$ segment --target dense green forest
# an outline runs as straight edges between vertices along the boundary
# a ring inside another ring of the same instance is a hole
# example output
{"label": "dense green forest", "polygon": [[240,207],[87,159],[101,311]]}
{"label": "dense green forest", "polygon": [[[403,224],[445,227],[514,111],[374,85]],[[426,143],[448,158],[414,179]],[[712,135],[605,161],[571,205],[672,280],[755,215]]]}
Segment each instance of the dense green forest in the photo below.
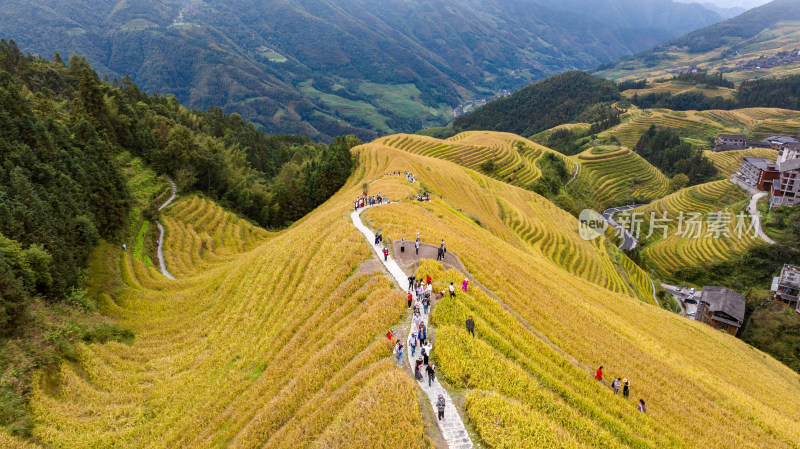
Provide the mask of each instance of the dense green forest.
{"label": "dense green forest", "polygon": [[353,136],[339,137],[329,146],[299,136],[268,136],[236,114],[226,115],[217,107],[204,112],[183,108],[174,97],[148,96],[129,80],[102,81],[84,58],[72,57],[66,65],[57,53],[52,61],[23,55],[13,42],[0,41],[0,423],[23,435],[30,429],[30,418],[24,405],[32,371],[71,356],[76,341],[130,340],[134,336],[96,314],[97,306],[84,289],[88,256],[101,239],[118,243],[124,237],[132,198],[115,156],[124,153],[140,158],[155,172],[172,176],[182,191],[199,191],[265,227],[282,227],[301,217],[339,190],[353,170],[350,149],[361,142]]}
{"label": "dense green forest", "polygon": [[800,110],[800,75],[793,75],[788,77],[773,79],[761,79],[748,81],[744,81],[739,87],[736,96],[738,107],[773,107],[797,110]]}
{"label": "dense green forest", "polygon": [[458,131],[475,130],[488,130],[510,132],[524,136],[529,136],[561,124],[576,121],[583,114],[600,104],[616,101],[621,98],[617,85],[611,81],[601,79],[582,72],[567,72],[527,86],[505,98],[493,101],[469,114],[456,119],[453,124],[453,128]]}
{"label": "dense green forest", "polygon": [[631,98],[631,103],[642,109],[663,108],[679,111],[696,110],[708,110],[717,109],[728,110],[744,106],[738,106],[736,100],[726,99],[720,96],[714,97],[708,97],[702,92],[697,91],[693,92],[688,92],[675,95],[669,92],[651,93],[640,96],[637,94]]}
{"label": "dense green forest", "polygon": [[633,150],[670,177],[680,174],[686,175],[689,180],[689,186],[711,181],[719,172],[711,161],[706,158],[701,151],[696,150],[688,143],[682,141],[676,132],[668,128],[658,128],[654,124],[644,133]]}
{"label": "dense green forest", "polygon": [[[727,99],[720,97],[709,97],[698,91],[674,95],[668,92],[652,93],[642,96],[634,95],[630,102],[641,108],[664,108],[681,111],[690,110],[730,109],[756,107],[770,107],[800,110],[800,75],[792,75],[782,78],[765,78],[743,81],[735,93],[735,99]],[[674,79],[688,78],[701,86],[716,85],[681,75]],[[718,84],[727,87],[733,86],[730,82],[720,77],[708,76],[709,79],[721,79]],[[641,82],[627,83],[620,83],[620,87],[640,85]],[[627,87],[631,88],[643,88],[641,87]],[[705,71],[699,74],[704,75]]]}

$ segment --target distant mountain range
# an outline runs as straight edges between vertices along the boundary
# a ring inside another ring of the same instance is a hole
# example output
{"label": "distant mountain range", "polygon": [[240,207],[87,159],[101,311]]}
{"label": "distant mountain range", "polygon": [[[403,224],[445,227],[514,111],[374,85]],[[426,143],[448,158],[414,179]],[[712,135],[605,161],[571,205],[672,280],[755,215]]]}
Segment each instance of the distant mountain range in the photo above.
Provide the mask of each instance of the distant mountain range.
{"label": "distant mountain range", "polygon": [[203,109],[215,104],[248,118],[269,131],[306,134],[325,141],[338,134],[355,133],[363,139],[445,123],[450,119],[452,107],[467,99],[491,96],[497,90],[519,88],[534,80],[567,70],[585,69],[644,50],[666,40],[722,20],[721,15],[694,4],[683,4],[665,0],[506,0],[494,3],[483,0],[246,0],[231,3],[223,0],[6,0],[0,3],[0,37],[14,39],[22,50],[50,57],[56,50],[66,59],[71,53],[83,54],[102,73],[114,78],[129,74],[144,90],[164,94],[171,93],[188,106]]}
{"label": "distant mountain range", "polygon": [[657,77],[699,69],[725,72],[727,78],[738,81],[769,76],[778,76],[800,73],[800,0],[775,0],[762,6],[750,10],[736,17],[687,34],[645,52],[603,65],[597,70],[596,75],[617,80],[630,80]]}

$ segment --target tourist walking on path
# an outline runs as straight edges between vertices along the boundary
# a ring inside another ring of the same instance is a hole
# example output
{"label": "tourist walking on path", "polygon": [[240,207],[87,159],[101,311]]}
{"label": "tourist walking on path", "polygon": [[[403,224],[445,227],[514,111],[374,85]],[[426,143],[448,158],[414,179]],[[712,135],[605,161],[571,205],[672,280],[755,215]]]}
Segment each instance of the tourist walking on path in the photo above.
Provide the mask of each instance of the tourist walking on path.
{"label": "tourist walking on path", "polygon": [[466,321],[466,328],[469,334],[471,334],[474,338],[474,331],[475,323],[472,316],[469,316],[467,320]]}
{"label": "tourist walking on path", "polygon": [[426,348],[424,347],[422,347],[421,352],[423,362],[426,366],[429,362],[429,355]]}
{"label": "tourist walking on path", "polygon": [[384,259],[385,261],[389,261],[388,260],[389,251],[388,248],[384,247],[383,249]]}
{"label": "tourist walking on path", "polygon": [[412,304],[413,296],[411,292],[409,290],[408,296],[407,294],[407,298],[408,306],[407,306],[410,310]]}
{"label": "tourist walking on path", "polygon": [[440,420],[444,419],[444,414],[446,403],[444,397],[440,394],[438,398],[437,404],[438,414],[438,419]]}
{"label": "tourist walking on path", "polygon": [[401,238],[401,253],[405,251],[405,237]]}
{"label": "tourist walking on path", "polygon": [[435,381],[435,365],[431,363],[429,364],[428,364],[426,369],[428,378],[429,386],[430,387],[432,383],[432,381]]}
{"label": "tourist walking on path", "polygon": [[431,285],[432,283],[432,279],[430,275],[428,274],[426,274],[426,285]]}
{"label": "tourist walking on path", "polygon": [[420,243],[418,239],[415,243],[415,254],[418,255],[419,255],[419,247]]}
{"label": "tourist walking on path", "polygon": [[398,342],[397,346],[395,348],[395,353],[397,361],[398,366],[402,366],[403,348],[402,344]]}
{"label": "tourist walking on path", "polygon": [[437,252],[437,261],[445,259],[444,258],[444,254],[443,247],[439,247],[438,251]]}
{"label": "tourist walking on path", "polygon": [[638,410],[643,413],[646,413],[647,411],[647,406],[644,400],[642,399],[639,400]]}
{"label": "tourist walking on path", "polygon": [[462,282],[462,290],[465,294],[467,292],[468,288],[469,282],[467,278],[465,278]]}
{"label": "tourist walking on path", "polygon": [[422,304],[423,306],[424,314],[428,314],[429,309],[430,305],[430,294],[426,291],[423,296]]}
{"label": "tourist walking on path", "polygon": [[408,342],[412,357],[415,355],[415,352],[417,344],[417,340],[416,335],[412,333],[411,337],[409,338],[409,342]]}
{"label": "tourist walking on path", "polygon": [[627,379],[623,379],[622,384],[623,382],[623,396],[626,398],[628,398],[630,393],[630,383]]}
{"label": "tourist walking on path", "polygon": [[409,285],[408,289],[410,290],[414,287],[415,281],[416,279],[414,275],[412,273],[412,275],[408,277]]}
{"label": "tourist walking on path", "polygon": [[618,378],[613,381],[611,386],[612,386],[614,393],[614,395],[617,395],[620,387],[621,385],[621,380],[622,379]]}
{"label": "tourist walking on path", "polygon": [[455,289],[452,281],[449,286],[449,289],[450,297],[454,297],[456,296],[455,291]]}
{"label": "tourist walking on path", "polygon": [[424,322],[421,322],[419,328],[419,341],[420,339],[422,345],[425,345],[427,340],[427,330],[426,326]]}
{"label": "tourist walking on path", "polygon": [[600,366],[597,371],[594,379],[600,381],[604,380],[603,379],[603,366]]}

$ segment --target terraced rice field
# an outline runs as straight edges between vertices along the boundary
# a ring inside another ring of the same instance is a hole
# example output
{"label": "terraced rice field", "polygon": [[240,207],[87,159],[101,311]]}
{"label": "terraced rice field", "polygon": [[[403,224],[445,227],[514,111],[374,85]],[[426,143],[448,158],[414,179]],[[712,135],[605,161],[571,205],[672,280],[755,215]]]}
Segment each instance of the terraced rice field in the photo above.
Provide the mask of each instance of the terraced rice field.
{"label": "terraced rice field", "polygon": [[799,114],[795,111],[772,108],[750,108],[727,111],[718,110],[706,111],[673,111],[666,109],[641,110],[633,108],[623,116],[623,123],[598,135],[609,139],[612,135],[619,139],[623,146],[634,147],[643,133],[652,125],[673,128],[682,136],[696,139],[699,144],[703,144],[720,133],[737,133],[752,134],[755,139],[777,134],[796,134],[800,124]]}
{"label": "terraced rice field", "polygon": [[494,160],[497,167],[492,176],[496,178],[521,187],[528,186],[541,176],[541,172],[535,162],[545,153],[554,151],[513,134],[490,132],[465,132],[446,140],[441,140],[424,136],[401,134],[385,137],[375,142],[412,153],[447,160],[480,172],[480,165],[487,160]]}
{"label": "terraced rice field", "polygon": [[[721,180],[684,189],[651,204],[635,210],[634,212],[642,212],[648,223],[651,212],[656,214],[657,219],[663,217],[663,212],[667,212],[667,217],[674,219],[669,224],[668,237],[663,239],[663,230],[656,229],[651,240],[643,242],[642,252],[650,264],[665,274],[670,274],[679,268],[725,260],[761,241],[748,232],[750,221],[746,220],[741,239],[736,229],[739,220],[735,215],[740,211],[734,208],[737,204],[741,207],[748,199],[742,190],[727,180]],[[727,235],[720,233],[719,238],[711,232],[707,222],[716,218],[709,215],[721,211],[730,214]],[[696,232],[694,227],[688,223],[690,213],[700,213],[696,220],[701,221],[701,229]],[[678,218],[682,211],[686,217],[682,227],[685,235],[676,235],[680,224]]]}
{"label": "terraced rice field", "polygon": [[[75,363],[65,363],[56,374],[43,375],[33,394],[34,436],[41,446],[70,448],[121,447],[242,447],[431,448],[414,382],[391,362],[391,346],[384,334],[403,320],[404,296],[382,272],[361,269],[371,250],[347,217],[363,183],[372,181],[395,202],[417,191],[402,177],[383,176],[387,172],[412,170],[434,194],[431,202],[400,201],[364,212],[363,220],[390,240],[421,234],[423,242],[436,243],[443,238],[471,276],[492,293],[483,295],[473,286],[470,293],[441,301],[433,312],[438,331],[435,355],[440,378],[467,390],[466,417],[481,438],[481,447],[504,447],[795,448],[800,440],[800,375],[731,336],[649,305],[621,290],[615,291],[587,280],[605,262],[584,263],[580,257],[602,258],[577,236],[577,220],[534,194],[443,160],[369,143],[354,149],[359,168],[341,191],[307,217],[281,233],[256,234],[234,250],[222,236],[230,234],[222,223],[240,223],[232,217],[197,219],[218,214],[213,206],[187,198],[168,213],[169,240],[178,235],[178,224],[214,240],[213,250],[198,254],[198,240],[183,237],[167,248],[167,260],[185,260],[174,252],[190,253],[177,281],[169,281],[126,256],[112,270],[128,285],[122,293],[109,293],[120,323],[136,331],[134,344],[81,345]],[[608,377],[628,377],[632,386],[631,401],[615,397],[586,371],[603,364]],[[440,289],[448,280],[463,279],[462,273],[443,273],[434,265],[424,265],[418,272],[432,272]],[[463,329],[466,313],[476,317],[476,338],[468,337]],[[636,411],[634,402],[641,397],[650,405],[646,416]],[[547,234],[538,240],[522,236]]]}
{"label": "terraced rice field", "polygon": [[384,337],[388,329],[396,325],[405,311],[403,296],[382,273],[358,272],[362,262],[371,257],[370,249],[346,217],[351,191],[316,216],[278,234],[265,232],[228,213],[210,201],[196,197],[184,198],[166,210],[167,260],[179,280],[171,282],[131,257],[121,257],[118,269],[127,288],[109,300],[121,323],[137,333],[134,344],[84,345],[79,350],[80,363],[65,363],[56,375],[46,376],[32,395],[37,425],[33,434],[43,447],[86,448],[109,447],[275,447],[428,448],[420,405],[413,382],[389,359],[392,343]]}
{"label": "terraced rice field", "polygon": [[[519,189],[458,168],[444,161],[391,150],[383,146],[365,145],[358,150],[361,160],[387,161],[386,168],[407,166],[437,193],[431,203],[404,202],[366,211],[362,216],[391,239],[408,238],[420,232],[424,242],[446,241],[448,250],[458,255],[466,270],[513,312],[503,315],[494,296],[489,299],[458,293],[454,304],[442,300],[434,312],[437,326],[437,362],[442,377],[467,391],[467,418],[489,447],[507,439],[510,447],[588,446],[597,447],[794,447],[800,436],[800,425],[794,417],[800,409],[800,377],[773,360],[753,351],[740,341],[714,329],[648,305],[627,294],[615,292],[573,274],[544,252],[534,248],[505,223],[522,218],[531,223],[531,236],[543,228],[557,239],[553,225],[543,212],[526,212],[514,197]],[[571,362],[537,344],[531,328],[538,330],[552,342],[592,370],[604,364],[608,377],[627,377],[632,383],[632,402],[620,401],[596,387],[590,372],[569,374]],[[475,340],[463,331],[464,319],[470,314],[477,318]],[[555,225],[565,234],[576,228],[575,220],[567,216]],[[461,280],[462,273],[440,275],[427,265],[417,272],[434,271],[436,280]],[[642,397],[650,404],[646,417],[635,411],[633,402]],[[762,376],[758,383],[740,375],[744,372],[758,372]],[[565,370],[548,378],[549,366]],[[553,366],[540,358],[554,357]]]}
{"label": "terraced rice field", "polygon": [[622,147],[618,151],[594,154],[591,149],[571,158],[579,163],[581,167],[578,179],[586,186],[593,197],[602,205],[607,205],[626,197],[647,198],[657,198],[667,194],[669,187],[669,179],[655,167],[628,148]]}
{"label": "terraced rice field", "polygon": [[[440,301],[433,312],[432,321],[437,328],[437,351],[435,356],[446,380],[456,387],[467,389],[467,416],[483,439],[490,447],[529,448],[538,447],[557,448],[580,447],[666,447],[675,436],[656,420],[630,413],[630,404],[619,396],[613,398],[605,386],[587,379],[587,372],[575,365],[565,362],[564,357],[537,337],[533,332],[482,290],[473,286],[468,293],[459,292],[455,298],[446,298]],[[418,278],[430,274],[436,279],[435,290],[443,289],[451,282],[458,282],[464,275],[453,270],[445,271],[440,264],[428,260],[417,269]],[[476,317],[477,338],[470,337],[462,326],[468,316]]]}
{"label": "terraced rice field", "polygon": [[748,157],[767,158],[774,162],[777,158],[778,152],[771,149],[751,149],[747,150],[742,150],[721,152],[705,151],[704,154],[719,170],[722,175],[726,177],[730,177],[734,173],[738,172],[742,157]]}
{"label": "terraced rice field", "polygon": [[685,83],[678,81],[669,81],[661,83],[652,83],[651,87],[644,89],[630,89],[622,92],[623,97],[631,98],[635,95],[642,96],[654,93],[663,93],[667,92],[676,95],[691,92],[700,92],[709,98],[720,97],[727,99],[733,99],[734,89],[722,87],[714,88],[700,88],[696,85]]}
{"label": "terraced rice field", "polygon": [[269,235],[267,231],[229,213],[212,201],[196,196],[181,199],[167,209],[164,224],[169,231],[169,238],[165,239],[165,262],[174,276],[182,277],[224,261],[239,253],[249,251],[260,243]]}

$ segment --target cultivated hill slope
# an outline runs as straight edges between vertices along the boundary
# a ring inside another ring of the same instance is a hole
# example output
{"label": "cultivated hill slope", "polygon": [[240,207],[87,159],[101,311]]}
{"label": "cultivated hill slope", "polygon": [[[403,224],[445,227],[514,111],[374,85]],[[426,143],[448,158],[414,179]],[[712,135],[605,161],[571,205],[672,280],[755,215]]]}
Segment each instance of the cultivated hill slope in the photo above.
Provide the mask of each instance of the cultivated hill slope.
{"label": "cultivated hill slope", "polygon": [[[744,210],[749,197],[737,186],[726,179],[685,188],[643,207],[635,209],[633,213],[642,213],[644,218],[643,237],[649,233],[647,228],[652,213],[659,218],[665,213],[672,220],[669,224],[668,237],[664,238],[663,230],[654,229],[651,238],[642,240],[642,253],[650,264],[666,275],[673,274],[678,268],[726,260],[760,242],[749,229],[749,220],[745,221],[740,237],[736,229],[739,219],[735,216]],[[718,219],[708,214],[720,212],[731,215],[719,217],[730,221],[729,232],[717,234],[711,232],[707,222]],[[704,222],[701,229],[694,228],[690,221],[693,213],[702,214],[693,218]],[[678,217],[682,212],[685,216],[685,221],[681,224]],[[679,225],[685,234],[677,235]]]}
{"label": "cultivated hill slope", "polygon": [[602,205],[610,205],[627,198],[636,198],[640,199],[657,198],[667,194],[669,189],[669,180],[661,171],[646,160],[628,148],[610,146],[607,150],[603,147],[592,148],[572,158],[580,164],[581,168],[577,179],[584,183],[593,197]]}
{"label": "cultivated hill slope", "polygon": [[[361,265],[371,258],[369,245],[348,220],[353,201],[366,181],[393,200],[405,199],[426,185],[434,194],[431,202],[405,201],[364,211],[361,218],[391,241],[421,233],[423,242],[436,244],[442,237],[475,282],[468,293],[437,303],[432,319],[438,329],[435,342],[440,378],[467,391],[466,417],[485,444],[496,445],[504,441],[512,447],[753,447],[790,448],[800,440],[800,378],[783,365],[729,336],[576,276],[517,234],[506,205],[531,226],[529,233],[546,233],[565,258],[576,258],[577,221],[535,195],[443,160],[421,156],[375,143],[354,148],[358,168],[346,186],[334,197],[287,230],[273,234],[246,232],[248,227],[230,218],[197,221],[187,217],[218,214],[212,204],[188,198],[166,210],[168,218],[194,226],[193,234],[249,236],[249,245],[214,252],[223,258],[193,256],[178,281],[169,282],[126,257],[110,270],[119,272],[127,287],[107,306],[138,335],[134,344],[83,345],[76,364],[65,363],[58,374],[43,379],[33,401],[38,441],[53,447],[93,447],[113,445],[129,447],[424,447],[423,415],[409,377],[392,365],[385,331],[399,322],[405,305],[401,291],[391,287],[387,277]],[[585,370],[603,364],[608,377],[628,377],[632,386],[631,401],[614,396]],[[437,291],[466,274],[446,271],[436,264],[426,264],[417,273],[432,273]],[[168,259],[183,251],[197,253],[198,242],[182,244],[168,247]],[[383,176],[390,171],[416,172],[421,182],[410,186],[404,177]],[[466,315],[476,316],[476,338],[468,337],[462,326]],[[634,400],[645,397],[651,409],[646,416],[635,411]],[[170,237],[181,235],[173,224]],[[598,270],[594,261],[585,270]]]}
{"label": "cultivated hill slope", "polygon": [[622,117],[622,123],[597,135],[602,139],[614,136],[624,145],[633,148],[650,126],[671,128],[695,145],[708,147],[708,140],[721,133],[745,133],[756,139],[778,134],[794,135],[800,127],[800,112],[791,110],[774,108],[746,108],[727,111],[723,110],[697,111],[673,111],[666,109],[645,109],[631,108]]}
{"label": "cultivated hill slope", "polygon": [[662,76],[666,74],[696,68],[712,71],[725,71],[727,78],[738,81],[760,77],[791,74],[800,72],[800,46],[797,41],[800,36],[800,0],[775,0],[767,4],[750,10],[729,20],[695,31],[643,53],[601,66],[596,74],[602,77],[619,80],[639,79]]}

